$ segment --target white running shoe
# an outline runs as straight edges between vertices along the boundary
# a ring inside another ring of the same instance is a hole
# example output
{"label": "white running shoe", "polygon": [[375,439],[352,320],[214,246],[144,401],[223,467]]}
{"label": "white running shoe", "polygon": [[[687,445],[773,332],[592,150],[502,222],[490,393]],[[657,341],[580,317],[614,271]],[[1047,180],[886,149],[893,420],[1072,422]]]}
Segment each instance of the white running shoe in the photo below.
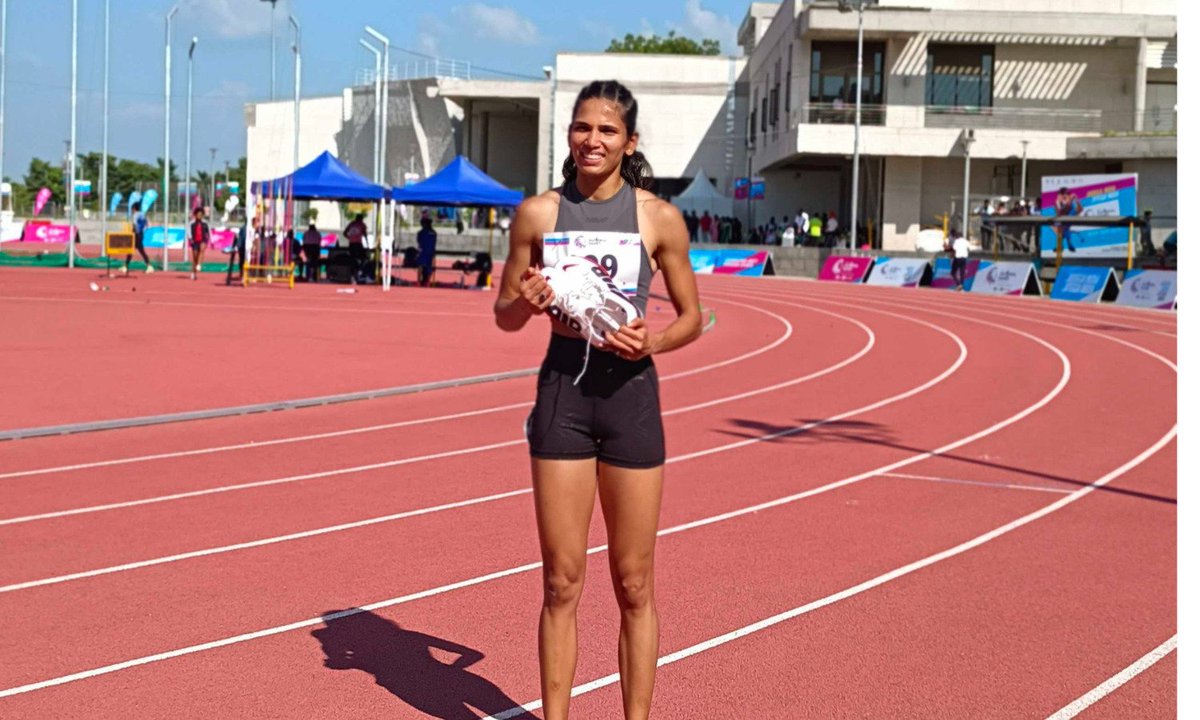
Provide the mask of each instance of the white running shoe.
{"label": "white running shoe", "polygon": [[554,301],[547,311],[550,315],[574,330],[596,347],[605,347],[604,333],[616,331],[641,315],[638,309],[620,290],[601,266],[587,258],[569,257],[562,260],[557,266],[542,268],[541,273],[554,292]]}

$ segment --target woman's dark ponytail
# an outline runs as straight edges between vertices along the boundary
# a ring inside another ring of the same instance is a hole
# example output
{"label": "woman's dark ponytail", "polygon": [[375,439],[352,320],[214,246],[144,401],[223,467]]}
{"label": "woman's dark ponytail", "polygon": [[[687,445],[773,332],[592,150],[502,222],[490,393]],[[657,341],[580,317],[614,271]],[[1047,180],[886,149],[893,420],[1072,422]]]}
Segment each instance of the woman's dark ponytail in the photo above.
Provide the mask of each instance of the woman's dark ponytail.
{"label": "woman's dark ponytail", "polygon": [[[637,102],[627,87],[615,80],[591,82],[581,90],[573,106],[572,117],[577,113],[581,104],[586,100],[599,98],[613,102],[621,109],[627,132],[630,136],[635,135],[638,110]],[[653,173],[650,165],[641,151],[637,151],[622,157],[620,173],[625,182],[636,188],[650,189],[653,182]],[[562,169],[564,181],[570,183],[576,178],[578,171],[573,158],[568,154]]]}

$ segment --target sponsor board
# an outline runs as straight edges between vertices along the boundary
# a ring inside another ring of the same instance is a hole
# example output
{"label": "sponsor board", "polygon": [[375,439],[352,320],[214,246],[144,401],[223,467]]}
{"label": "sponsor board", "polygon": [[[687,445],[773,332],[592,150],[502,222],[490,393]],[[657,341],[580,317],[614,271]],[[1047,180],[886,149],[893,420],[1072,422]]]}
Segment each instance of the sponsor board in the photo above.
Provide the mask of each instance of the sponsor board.
{"label": "sponsor board", "polygon": [[855,257],[834,255],[827,258],[818,275],[818,279],[824,281],[855,283],[862,283],[869,272],[874,261],[872,257]]}
{"label": "sponsor board", "polygon": [[1033,264],[1026,262],[996,262],[984,261],[980,265],[973,282],[970,291],[974,293],[987,294],[1018,295],[1026,294],[1042,296],[1042,287]]}
{"label": "sponsor board", "polygon": [[873,268],[866,282],[871,285],[879,285],[901,287],[916,287],[930,284],[932,279],[932,269],[928,260],[916,258],[899,258],[877,257]]}
{"label": "sponsor board", "polygon": [[1062,266],[1059,270],[1050,293],[1051,299],[1095,303],[1105,301],[1110,302],[1116,299],[1120,290],[1120,286],[1111,267]]}
{"label": "sponsor board", "polygon": [[1168,310],[1176,307],[1177,279],[1177,271],[1133,269],[1127,272],[1116,302],[1121,305],[1152,308]]}
{"label": "sponsor board", "polygon": [[[1055,204],[1059,188],[1065,187],[1078,198],[1083,216],[1098,217],[1128,217],[1137,215],[1137,193],[1138,175],[1134,173],[1062,176],[1046,176],[1042,177],[1041,215],[1053,217],[1056,213]],[[1129,226],[1117,227],[1074,226],[1067,225],[1062,228],[1064,235],[1063,252],[1065,257],[1127,257]],[[1039,232],[1041,254],[1043,258],[1056,256],[1058,237],[1055,226],[1044,226]]]}
{"label": "sponsor board", "polygon": [[730,274],[748,276],[774,275],[772,256],[769,252],[743,249],[722,249],[716,250],[694,249],[689,251],[689,255],[693,270],[697,274]]}
{"label": "sponsor board", "polygon": [[[935,260],[931,285],[933,288],[954,290],[956,286],[951,274],[952,266],[951,258],[945,257],[940,257]],[[979,259],[968,259],[964,271],[964,291],[970,291],[980,264]]]}
{"label": "sponsor board", "polygon": [[[163,247],[163,228],[160,226],[147,227],[144,233],[143,242],[145,248],[159,248]],[[171,227],[167,236],[169,248],[182,248],[185,240],[185,229],[181,227]]]}

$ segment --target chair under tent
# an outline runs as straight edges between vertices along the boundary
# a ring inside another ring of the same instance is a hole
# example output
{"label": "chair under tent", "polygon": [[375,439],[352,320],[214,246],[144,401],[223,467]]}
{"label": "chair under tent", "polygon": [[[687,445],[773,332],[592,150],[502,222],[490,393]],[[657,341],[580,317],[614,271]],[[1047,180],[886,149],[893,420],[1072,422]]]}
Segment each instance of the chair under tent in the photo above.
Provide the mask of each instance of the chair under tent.
{"label": "chair under tent", "polygon": [[327,150],[289,175],[253,183],[250,191],[256,196],[257,216],[264,217],[263,230],[264,243],[260,245],[248,234],[246,253],[247,262],[242,275],[244,285],[253,282],[272,282],[277,275],[288,282],[290,288],[294,283],[295,259],[291,243],[282,242],[285,228],[296,226],[292,214],[295,200],[381,203],[387,195],[387,188],[373,183],[336,158]]}
{"label": "chair under tent", "polygon": [[[481,208],[514,207],[522,201],[523,195],[520,191],[509,189],[489,176],[463,156],[459,155],[444,168],[424,181],[403,187],[392,188],[390,195],[392,200],[401,204],[432,207],[477,207]],[[488,253],[475,253],[474,261],[470,263],[461,261],[454,263],[459,269],[477,272],[479,287],[491,287],[492,237],[489,232]],[[392,281],[392,271],[391,252],[384,251],[385,265],[383,273],[384,290],[388,289]]]}

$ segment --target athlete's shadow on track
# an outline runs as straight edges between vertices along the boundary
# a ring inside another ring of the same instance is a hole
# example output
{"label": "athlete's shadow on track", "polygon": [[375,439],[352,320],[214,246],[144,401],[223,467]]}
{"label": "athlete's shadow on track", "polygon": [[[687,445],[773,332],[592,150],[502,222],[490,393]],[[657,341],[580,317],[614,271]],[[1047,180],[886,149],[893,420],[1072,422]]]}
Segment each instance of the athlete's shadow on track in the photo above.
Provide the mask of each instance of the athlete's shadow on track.
{"label": "athlete's shadow on track", "polygon": [[[898,442],[885,425],[860,421],[833,421],[809,429],[803,432],[796,432],[767,440],[774,443],[797,443],[838,442],[871,444],[916,453],[930,452],[930,448],[917,448]],[[1054,481],[1078,487],[1089,486],[1090,482],[1058,475],[996,462],[986,461],[949,452],[939,454],[940,457],[970,464],[993,468],[1020,475]],[[822,422],[818,419],[797,419],[794,426],[776,425],[755,420],[735,418],[728,421],[741,429],[754,432],[722,431],[726,434],[743,438],[755,438],[785,432],[795,427]],[[1177,499],[1169,497],[1106,485],[1095,488],[1099,491],[1176,505]]]}
{"label": "athlete's shadow on track", "polygon": [[[449,720],[477,720],[479,716],[471,707],[491,716],[519,706],[491,681],[466,670],[485,656],[479,651],[444,639],[402,628],[389,620],[366,610],[345,617],[346,611],[331,611],[323,615],[327,625],[312,632],[325,654],[325,667],[336,670],[360,670],[374,676],[376,683],[415,709],[433,717]],[[457,657],[447,663],[433,655],[432,650]],[[529,720],[535,716],[525,713],[515,717]]]}

